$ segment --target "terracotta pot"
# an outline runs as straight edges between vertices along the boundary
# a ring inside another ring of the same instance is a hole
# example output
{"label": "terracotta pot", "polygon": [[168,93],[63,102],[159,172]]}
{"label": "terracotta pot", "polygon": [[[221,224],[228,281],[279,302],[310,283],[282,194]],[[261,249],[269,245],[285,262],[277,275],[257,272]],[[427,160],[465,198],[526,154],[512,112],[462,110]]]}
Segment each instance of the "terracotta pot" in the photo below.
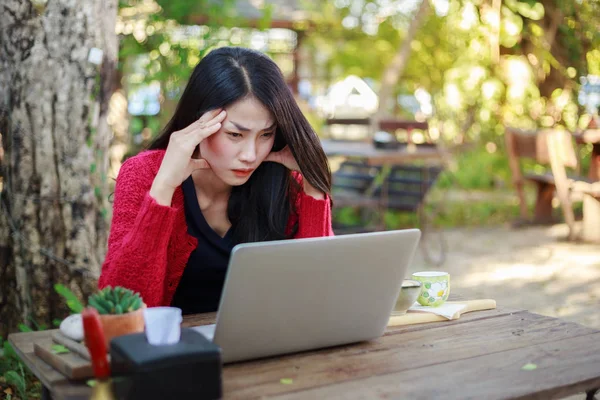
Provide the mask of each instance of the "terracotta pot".
{"label": "terracotta pot", "polygon": [[124,314],[104,315],[100,315],[100,319],[102,324],[107,345],[107,349],[110,349],[110,342],[112,338],[124,335],[144,332],[145,324],[143,311],[143,307],[138,310]]}

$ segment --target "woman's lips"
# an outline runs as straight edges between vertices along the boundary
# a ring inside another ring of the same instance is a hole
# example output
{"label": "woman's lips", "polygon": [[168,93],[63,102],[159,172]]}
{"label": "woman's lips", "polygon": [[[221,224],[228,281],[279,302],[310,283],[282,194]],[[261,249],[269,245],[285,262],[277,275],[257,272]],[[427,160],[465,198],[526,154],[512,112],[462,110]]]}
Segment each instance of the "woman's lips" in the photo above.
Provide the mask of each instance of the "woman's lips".
{"label": "woman's lips", "polygon": [[246,177],[250,175],[253,171],[253,169],[234,169],[233,172],[237,177]]}

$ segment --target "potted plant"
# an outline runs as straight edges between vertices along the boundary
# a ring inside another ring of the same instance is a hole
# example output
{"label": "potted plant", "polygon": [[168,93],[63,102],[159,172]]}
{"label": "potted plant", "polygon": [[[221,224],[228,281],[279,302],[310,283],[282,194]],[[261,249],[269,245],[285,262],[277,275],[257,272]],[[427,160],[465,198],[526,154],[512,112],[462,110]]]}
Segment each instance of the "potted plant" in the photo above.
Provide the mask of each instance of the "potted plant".
{"label": "potted plant", "polygon": [[109,347],[111,338],[123,335],[142,332],[144,331],[144,320],[143,309],[145,306],[139,294],[128,289],[118,286],[113,288],[109,286],[88,297],[88,304],[98,311],[106,339],[107,347]]}

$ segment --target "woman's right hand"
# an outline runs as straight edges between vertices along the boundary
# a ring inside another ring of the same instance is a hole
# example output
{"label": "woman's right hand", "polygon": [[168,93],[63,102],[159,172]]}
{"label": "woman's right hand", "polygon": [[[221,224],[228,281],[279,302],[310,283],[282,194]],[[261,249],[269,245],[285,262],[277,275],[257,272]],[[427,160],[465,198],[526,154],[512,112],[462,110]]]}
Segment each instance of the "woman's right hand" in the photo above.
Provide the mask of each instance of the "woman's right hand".
{"label": "woman's right hand", "polygon": [[204,113],[198,120],[181,130],[172,133],[165,154],[158,172],[154,180],[149,194],[161,205],[170,206],[173,194],[176,188],[182,184],[182,182],[188,178],[194,170],[210,168],[206,160],[192,158],[193,153],[199,144],[207,137],[215,133],[221,128],[221,124],[226,115],[225,109],[217,109]]}

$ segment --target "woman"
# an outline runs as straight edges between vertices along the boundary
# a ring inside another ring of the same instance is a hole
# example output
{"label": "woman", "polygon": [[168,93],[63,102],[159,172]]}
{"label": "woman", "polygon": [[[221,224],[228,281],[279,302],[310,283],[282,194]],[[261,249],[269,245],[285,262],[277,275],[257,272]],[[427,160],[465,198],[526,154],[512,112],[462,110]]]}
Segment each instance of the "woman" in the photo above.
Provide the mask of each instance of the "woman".
{"label": "woman", "polygon": [[100,287],[120,285],[139,292],[148,306],[171,305],[182,308],[184,314],[217,311],[232,246],[239,243],[332,235],[330,202],[331,174],[318,138],[299,109],[277,65],[264,54],[242,48],[220,48],[209,53],[195,68],[170,122],[149,149],[127,160],[122,166],[116,183],[112,222],[107,254],[99,282]]}

